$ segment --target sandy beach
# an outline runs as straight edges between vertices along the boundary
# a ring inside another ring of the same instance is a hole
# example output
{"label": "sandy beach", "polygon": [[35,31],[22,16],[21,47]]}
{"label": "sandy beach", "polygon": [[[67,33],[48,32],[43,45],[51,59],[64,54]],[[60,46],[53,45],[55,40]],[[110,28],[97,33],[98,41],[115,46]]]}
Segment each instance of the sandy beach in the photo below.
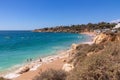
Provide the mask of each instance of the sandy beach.
{"label": "sandy beach", "polygon": [[[64,60],[66,60],[68,58],[69,54],[69,50],[68,50],[66,51],[65,51],[55,55],[46,57],[45,58],[41,58],[42,61],[39,60],[39,59],[35,61],[33,61],[21,67],[17,70],[11,73],[4,75],[4,77],[9,79],[16,80],[31,80],[36,76],[42,72],[44,72],[46,70],[50,69],[54,69],[59,70],[57,69],[62,69],[63,65],[65,64]],[[28,68],[28,72],[27,70]]]}
{"label": "sandy beach", "polygon": [[92,37],[96,36],[95,32],[83,32],[79,34],[87,34],[85,35],[94,36]]}
{"label": "sandy beach", "polygon": [[62,69],[62,67],[64,64],[63,60],[67,58],[62,58],[60,59],[54,60],[53,62],[45,63],[42,64],[37,70],[33,71],[29,71],[25,73],[24,73],[20,76],[16,78],[12,79],[15,80],[31,80],[36,76],[42,72],[44,72],[46,70],[50,69],[54,69],[59,70],[57,69]]}

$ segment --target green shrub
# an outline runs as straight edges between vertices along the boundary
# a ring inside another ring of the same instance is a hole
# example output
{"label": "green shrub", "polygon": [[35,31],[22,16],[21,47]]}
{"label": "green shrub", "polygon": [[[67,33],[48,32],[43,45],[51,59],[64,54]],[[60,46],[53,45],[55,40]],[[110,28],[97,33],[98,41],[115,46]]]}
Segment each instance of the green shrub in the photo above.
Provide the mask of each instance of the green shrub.
{"label": "green shrub", "polygon": [[52,69],[48,70],[42,73],[33,80],[65,80],[67,75],[66,72],[65,72],[61,70],[55,70]]}
{"label": "green shrub", "polygon": [[[65,80],[120,80],[120,42],[108,42],[106,43],[101,45],[101,44],[96,45],[96,44],[84,46],[80,47],[79,45],[78,51],[79,50],[76,54],[76,57],[75,55],[74,60],[76,60],[75,68],[71,71],[67,77],[67,79]],[[92,52],[97,53],[89,56],[86,56],[84,55],[88,53],[88,52]]]}
{"label": "green shrub", "polygon": [[[109,64],[109,60],[106,60],[108,59],[106,55],[100,55],[96,54],[98,55],[93,55],[84,59],[82,62],[78,62],[76,67],[75,68],[70,74],[67,78],[67,80],[99,80],[99,78],[106,78],[103,80],[107,80],[106,74],[107,75],[105,72],[101,72],[102,70],[107,68],[107,67],[112,65]],[[105,59],[103,59],[104,57]]]}
{"label": "green shrub", "polygon": [[77,63],[78,62],[80,62],[84,60],[84,59],[87,55],[87,53],[92,52],[94,53],[99,52],[99,51],[104,49],[104,46],[101,44],[97,45],[99,44],[87,45],[89,44],[79,44],[81,45],[77,46],[76,52],[72,60],[75,66]]}
{"label": "green shrub", "polygon": [[0,80],[9,80],[2,77],[0,77]]}

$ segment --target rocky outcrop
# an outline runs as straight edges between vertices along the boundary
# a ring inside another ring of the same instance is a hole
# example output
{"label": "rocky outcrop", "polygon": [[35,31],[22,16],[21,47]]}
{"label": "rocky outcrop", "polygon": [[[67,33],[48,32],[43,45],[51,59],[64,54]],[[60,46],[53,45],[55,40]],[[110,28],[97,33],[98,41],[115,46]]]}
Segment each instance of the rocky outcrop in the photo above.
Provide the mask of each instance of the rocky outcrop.
{"label": "rocky outcrop", "polygon": [[73,43],[71,47],[71,49],[75,50],[77,48],[78,44]]}
{"label": "rocky outcrop", "polygon": [[79,44],[77,44],[73,43],[71,46],[71,47],[68,52],[69,54],[69,56],[71,59],[76,52],[76,50]]}
{"label": "rocky outcrop", "polygon": [[72,55],[75,55],[77,47],[78,47],[78,44],[73,43],[71,46],[71,48],[66,52],[69,54],[69,58],[68,59],[63,61],[63,62],[67,62],[63,65],[62,70],[63,70],[67,72],[71,71],[74,67],[72,63],[70,62],[69,62],[74,56]]}
{"label": "rocky outcrop", "polygon": [[64,64],[62,69],[67,72],[71,71],[71,70],[75,67],[71,64],[65,63],[67,64]]}
{"label": "rocky outcrop", "polygon": [[21,68],[17,71],[17,74],[22,74],[29,71],[31,69],[27,66],[25,66]]}
{"label": "rocky outcrop", "polygon": [[87,53],[87,56],[90,56],[94,54],[94,52],[91,52]]}
{"label": "rocky outcrop", "polygon": [[117,35],[114,33],[101,33],[95,37],[93,41],[96,45],[97,44],[103,43],[107,41],[115,41],[117,39]]}

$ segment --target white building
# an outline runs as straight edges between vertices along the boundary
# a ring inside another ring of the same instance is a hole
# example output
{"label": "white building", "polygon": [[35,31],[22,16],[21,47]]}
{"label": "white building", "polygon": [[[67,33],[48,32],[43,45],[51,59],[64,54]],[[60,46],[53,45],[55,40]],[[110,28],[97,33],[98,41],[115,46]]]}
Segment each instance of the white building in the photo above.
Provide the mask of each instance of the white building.
{"label": "white building", "polygon": [[120,28],[120,23],[119,23],[112,29],[116,29]]}

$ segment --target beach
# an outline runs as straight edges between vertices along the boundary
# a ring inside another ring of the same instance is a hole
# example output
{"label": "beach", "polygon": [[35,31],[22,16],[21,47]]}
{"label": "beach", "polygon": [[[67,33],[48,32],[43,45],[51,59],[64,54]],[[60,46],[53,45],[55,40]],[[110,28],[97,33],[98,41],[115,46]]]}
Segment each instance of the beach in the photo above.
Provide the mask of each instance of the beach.
{"label": "beach", "polygon": [[44,70],[52,69],[56,69],[57,70],[62,69],[62,68],[64,64],[63,60],[67,59],[65,58],[60,58],[62,59],[58,59],[48,63],[43,63],[38,69],[34,71],[30,71],[25,73],[18,77],[13,79],[14,80],[31,80],[36,76],[42,72],[46,71]]}
{"label": "beach", "polygon": [[[57,69],[62,69],[62,68],[65,63],[64,61],[66,61],[69,55],[70,51],[70,50],[66,51],[65,51],[56,55],[50,56],[43,58],[42,57],[42,61],[37,60],[35,61],[30,62],[30,63],[25,65],[21,67],[17,70],[4,76],[6,78],[14,80],[31,80],[36,76],[42,72],[44,72],[46,70],[50,69],[54,69],[59,70]],[[26,69],[29,68],[29,71],[24,72],[21,74],[20,72],[24,70],[26,67]]]}

